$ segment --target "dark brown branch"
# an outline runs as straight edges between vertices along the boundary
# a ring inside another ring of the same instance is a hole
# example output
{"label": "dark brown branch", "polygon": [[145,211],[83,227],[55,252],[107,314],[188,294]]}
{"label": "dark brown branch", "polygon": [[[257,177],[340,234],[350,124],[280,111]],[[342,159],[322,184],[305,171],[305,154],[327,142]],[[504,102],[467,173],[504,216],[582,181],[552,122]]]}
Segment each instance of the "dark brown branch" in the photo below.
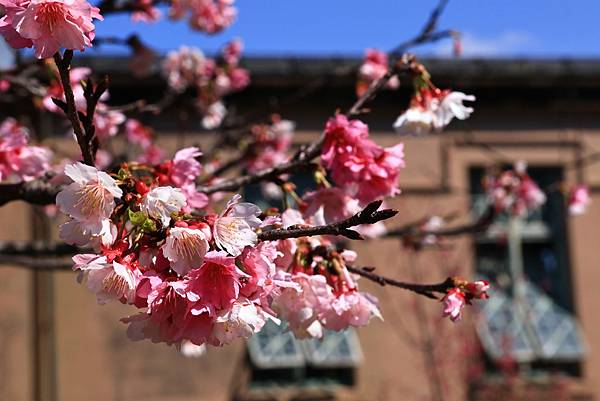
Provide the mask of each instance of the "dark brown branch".
{"label": "dark brown branch", "polygon": [[358,232],[349,228],[364,224],[373,224],[390,218],[396,215],[398,211],[391,209],[378,210],[383,201],[376,201],[367,205],[363,210],[348,218],[339,222],[320,226],[278,229],[261,232],[258,236],[260,241],[269,241],[310,236],[327,235],[343,236],[353,240],[362,240],[363,238]]}
{"label": "dark brown branch", "polygon": [[456,287],[455,279],[451,278],[448,278],[443,282],[436,284],[419,284],[403,282],[376,274],[374,273],[372,268],[359,268],[351,266],[346,266],[349,272],[362,276],[382,286],[389,285],[400,288],[434,299],[439,299],[435,294],[445,294],[450,289]]}
{"label": "dark brown branch", "polygon": [[47,179],[38,179],[32,181],[13,184],[0,184],[0,207],[12,201],[21,200],[31,204],[42,205],[54,204],[57,193],[63,188],[49,183]]}
{"label": "dark brown branch", "polygon": [[[60,100],[54,99],[55,104],[63,109],[71,123],[79,146],[82,153],[83,162],[91,166],[95,166],[95,152],[93,151],[92,138],[89,138],[90,135],[84,131],[84,127],[81,121],[76,105],[73,90],[70,81],[70,70],[73,54],[73,50],[66,49],[62,58],[58,52],[53,56],[58,69],[64,93],[65,99],[64,103]],[[93,132],[91,136],[93,137]]]}

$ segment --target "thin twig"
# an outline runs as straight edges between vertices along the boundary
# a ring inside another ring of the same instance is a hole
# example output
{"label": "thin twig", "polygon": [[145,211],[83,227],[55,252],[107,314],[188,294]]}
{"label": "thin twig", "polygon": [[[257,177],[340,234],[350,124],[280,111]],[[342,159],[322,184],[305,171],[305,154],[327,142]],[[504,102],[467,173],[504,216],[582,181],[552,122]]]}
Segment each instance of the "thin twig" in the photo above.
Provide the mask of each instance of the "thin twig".
{"label": "thin twig", "polygon": [[72,125],[78,144],[82,153],[83,162],[91,166],[95,166],[95,157],[91,142],[87,137],[76,106],[73,90],[70,81],[70,68],[73,55],[73,50],[66,49],[62,57],[58,52],[54,55],[54,59],[59,72],[62,85],[65,97],[65,103],[58,99],[54,99],[55,104],[64,109],[65,112]]}
{"label": "thin twig", "polygon": [[400,288],[434,299],[440,299],[435,294],[445,294],[450,289],[456,287],[455,279],[449,278],[442,282],[437,284],[419,284],[403,282],[380,275],[373,272],[373,268],[367,267],[359,268],[347,265],[346,267],[349,272],[359,275],[372,281],[382,286],[389,285]]}
{"label": "thin twig", "polygon": [[363,210],[344,220],[331,224],[319,226],[277,229],[261,232],[258,236],[259,240],[264,241],[269,241],[310,236],[325,235],[343,236],[350,239],[357,240],[361,240],[364,238],[356,231],[349,228],[364,224],[374,224],[380,221],[388,219],[396,215],[398,211],[391,209],[378,210],[383,201],[374,201],[367,205]]}

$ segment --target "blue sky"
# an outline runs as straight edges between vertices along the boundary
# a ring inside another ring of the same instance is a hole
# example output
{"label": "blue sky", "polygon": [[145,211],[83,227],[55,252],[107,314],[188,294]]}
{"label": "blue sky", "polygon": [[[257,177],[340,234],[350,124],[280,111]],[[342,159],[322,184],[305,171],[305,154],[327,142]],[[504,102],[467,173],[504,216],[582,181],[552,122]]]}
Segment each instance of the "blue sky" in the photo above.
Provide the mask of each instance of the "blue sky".
{"label": "blue sky", "polygon": [[[360,55],[367,46],[387,49],[416,33],[437,1],[427,0],[236,0],[239,13],[238,21],[223,33],[211,36],[189,30],[185,22],[160,22],[156,24],[130,23],[127,15],[110,16],[97,24],[97,36],[117,36],[124,37],[133,32],[139,32],[143,39],[162,52],[187,44],[199,47],[208,52],[213,52],[229,39],[239,37],[244,40],[247,55]],[[455,28],[464,33],[464,55],[478,57],[600,57],[599,0],[451,0],[440,21],[440,28]],[[450,42],[420,48],[420,53],[450,55]],[[117,47],[105,47],[100,51],[108,53],[120,52]]]}

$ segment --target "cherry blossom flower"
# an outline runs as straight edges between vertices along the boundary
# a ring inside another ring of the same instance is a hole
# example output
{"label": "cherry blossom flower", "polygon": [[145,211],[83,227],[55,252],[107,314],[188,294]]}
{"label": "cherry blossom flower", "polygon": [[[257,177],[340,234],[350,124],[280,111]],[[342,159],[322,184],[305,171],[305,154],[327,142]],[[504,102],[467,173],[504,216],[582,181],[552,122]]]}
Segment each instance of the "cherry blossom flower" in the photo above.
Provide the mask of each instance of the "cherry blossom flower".
{"label": "cherry blossom flower", "polygon": [[90,290],[96,294],[98,303],[103,304],[110,300],[122,300],[132,303],[135,298],[135,292],[137,284],[141,276],[140,272],[127,266],[114,261],[110,264],[104,256],[85,254],[81,254],[73,257],[74,264],[74,270],[78,270],[81,272],[77,281],[85,283]]}
{"label": "cherry blossom flower", "polygon": [[331,304],[331,308],[326,310],[322,317],[322,321],[325,328],[339,331],[345,329],[350,326],[358,327],[366,325],[372,317],[377,317],[383,320],[380,312],[377,306],[377,300],[373,297],[363,293],[352,291],[354,292],[344,293],[334,299]]}
{"label": "cherry blossom flower", "polygon": [[190,147],[179,150],[174,156],[170,174],[170,179],[176,186],[180,187],[186,184],[194,183],[196,179],[200,174],[203,168],[197,158],[202,155],[199,149],[195,147]]}
{"label": "cherry blossom flower", "polygon": [[347,187],[350,194],[354,196],[363,204],[387,196],[392,196],[398,193],[397,184],[397,179],[400,170],[404,165],[403,143],[401,143],[389,148],[382,148],[368,138],[369,133],[367,125],[357,120],[348,120],[344,115],[336,115],[327,122],[325,130],[325,139],[321,156],[322,164],[331,171],[333,179],[338,185]]}
{"label": "cherry blossom flower", "polygon": [[163,254],[171,263],[172,269],[182,276],[186,274],[190,269],[201,267],[205,255],[209,247],[207,240],[204,234],[201,230],[182,227],[172,227],[169,231],[166,241],[162,248]]}
{"label": "cherry blossom flower", "polygon": [[181,354],[189,358],[198,358],[202,356],[206,353],[206,349],[207,349],[205,344],[197,345],[188,340],[183,340],[181,343],[180,350]]}
{"label": "cherry blossom flower", "polygon": [[65,166],[64,172],[73,182],[57,194],[56,202],[62,212],[68,214],[76,220],[93,222],[108,219],[112,213],[115,207],[115,198],[119,198],[123,195],[123,191],[119,188],[115,180],[106,173],[98,170],[94,167],[86,165],[77,161],[76,163]]}
{"label": "cherry blossom flower", "polygon": [[213,129],[218,128],[221,124],[227,112],[225,105],[221,101],[217,101],[210,104],[208,106],[204,106],[202,102],[199,102],[199,107],[203,110],[204,114],[202,121],[202,126],[206,129]]}
{"label": "cherry blossom flower", "polygon": [[160,187],[157,187],[146,193],[140,204],[140,209],[145,212],[151,217],[160,220],[164,228],[167,227],[171,220],[171,214],[180,212],[186,204],[186,198],[180,189],[169,186],[164,186]]}
{"label": "cherry blossom flower", "polygon": [[216,220],[214,224],[213,235],[217,247],[226,251],[232,256],[236,256],[240,255],[245,247],[254,245],[257,241],[257,236],[255,229],[260,226],[261,222],[258,217],[261,213],[261,209],[251,203],[239,203],[241,196],[236,194],[228,203],[226,208]]}
{"label": "cherry blossom flower", "polygon": [[161,12],[158,8],[154,7],[152,0],[136,0],[134,6],[135,10],[131,15],[132,21],[137,22],[143,22],[150,23],[155,22],[159,20],[161,16]]}
{"label": "cherry blossom flower", "polygon": [[455,288],[449,290],[442,300],[443,304],[443,310],[442,317],[448,317],[454,322],[458,321],[461,317],[461,313],[466,303],[465,296],[463,292],[459,289]]}
{"label": "cherry blossom flower", "polygon": [[412,135],[421,136],[430,132],[434,126],[434,121],[436,117],[433,111],[428,109],[424,109],[417,107],[411,107],[398,117],[394,123],[393,126],[396,132],[402,135]]}
{"label": "cherry blossom flower", "polygon": [[125,115],[119,111],[111,110],[103,103],[99,103],[94,114],[94,121],[95,133],[100,140],[104,140],[114,136],[118,133],[119,127],[126,119]]}
{"label": "cherry blossom flower", "polygon": [[293,281],[300,285],[301,289],[300,291],[294,288],[287,288],[282,291],[280,296],[274,299],[273,304],[273,309],[277,311],[278,315],[288,322],[290,331],[294,332],[296,338],[321,338],[323,335],[323,327],[318,318],[321,314],[329,308],[334,299],[331,287],[327,285],[326,277],[319,275],[308,275],[299,273],[293,276]]}
{"label": "cherry blossom flower", "polygon": [[190,18],[189,23],[192,28],[198,30],[211,34],[217,33],[229,26],[234,22],[237,15],[237,9],[233,6],[234,0],[177,0],[172,2],[169,12],[169,16],[173,19],[182,19],[186,14],[190,14]]}
{"label": "cherry blossom flower", "polygon": [[140,147],[145,148],[152,144],[152,134],[149,128],[145,126],[139,121],[135,119],[129,118],[125,124],[125,132],[127,139],[130,143],[139,145]]}
{"label": "cherry blossom flower", "polygon": [[187,275],[186,285],[191,295],[190,301],[199,301],[202,306],[206,306],[211,311],[228,309],[238,297],[241,285],[240,278],[248,276],[236,266],[234,258],[221,251],[213,251],[206,253],[203,264],[200,268],[191,270]]}
{"label": "cherry blossom flower", "polygon": [[86,0],[1,0],[0,4],[4,7],[6,15],[0,19],[0,32],[11,46],[15,48],[33,47],[37,58],[50,58],[62,48],[84,51],[86,47],[91,47],[94,36],[94,30],[93,19],[103,19],[99,13],[99,9],[90,5]]}
{"label": "cherry blossom flower", "polygon": [[576,216],[584,214],[591,202],[591,199],[588,187],[584,185],[579,185],[570,190],[568,201],[568,205],[569,215]]}
{"label": "cherry blossom flower", "polygon": [[487,291],[489,290],[490,286],[489,282],[485,280],[478,280],[478,281],[467,283],[464,287],[467,294],[471,297],[477,299],[485,299],[489,298]]}
{"label": "cherry blossom flower", "polygon": [[476,101],[475,96],[448,90],[442,90],[435,88],[424,88],[417,92],[412,98],[410,107],[402,114],[397,118],[393,126],[398,133],[403,134],[422,135],[430,132],[434,130],[440,131],[455,118],[462,120],[468,119],[474,109],[463,104],[464,101]]}
{"label": "cherry blossom flower", "polygon": [[136,160],[141,163],[149,164],[152,165],[156,165],[163,161],[164,157],[164,149],[159,146],[155,144],[151,144],[144,148],[142,154],[139,155]]}
{"label": "cherry blossom flower", "polygon": [[0,125],[0,181],[16,182],[29,181],[41,176],[50,169],[50,161],[53,155],[49,149],[42,147],[28,145],[29,134],[27,130],[12,118],[7,118]]}
{"label": "cherry blossom flower", "polygon": [[[388,71],[388,58],[387,54],[376,49],[366,49],[365,58],[362,65],[359,68],[358,77],[359,75],[359,81],[357,85],[357,95],[360,97],[373,82],[383,77]],[[399,87],[400,83],[397,76],[393,76],[386,84],[386,88],[391,89],[396,89]]]}
{"label": "cherry blossom flower", "polygon": [[233,303],[230,309],[222,313],[215,319],[212,333],[212,337],[216,340],[217,345],[222,345],[229,344],[237,338],[247,338],[260,331],[266,322],[266,315],[253,303],[246,300],[241,300]]}

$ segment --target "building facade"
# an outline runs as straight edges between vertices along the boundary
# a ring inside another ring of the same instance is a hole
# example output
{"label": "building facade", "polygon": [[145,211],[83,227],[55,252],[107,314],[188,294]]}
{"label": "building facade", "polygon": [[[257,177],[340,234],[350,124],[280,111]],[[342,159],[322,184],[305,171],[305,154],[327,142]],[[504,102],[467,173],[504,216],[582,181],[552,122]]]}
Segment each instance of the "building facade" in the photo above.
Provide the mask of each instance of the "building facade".
{"label": "building facade", "polygon": [[[385,321],[374,321],[368,326],[342,335],[330,334],[323,342],[299,342],[273,328],[248,343],[239,342],[223,349],[211,348],[199,359],[190,359],[163,345],[130,342],[119,319],[128,313],[122,305],[97,306],[94,296],[76,282],[71,271],[36,271],[12,265],[10,257],[2,255],[0,273],[0,338],[4,345],[0,352],[0,400],[79,400],[176,401],[209,400],[423,400],[555,399],[592,400],[600,398],[600,320],[596,309],[600,304],[600,254],[595,251],[600,242],[600,122],[600,62],[591,60],[425,60],[436,85],[476,95],[475,112],[469,120],[452,123],[446,131],[426,137],[405,137],[406,165],[400,176],[401,195],[388,203],[400,212],[389,224],[390,229],[432,215],[447,216],[449,226],[475,220],[482,173],[486,167],[527,160],[531,173],[548,193],[548,203],[540,213],[523,222],[500,221],[483,234],[455,237],[417,252],[404,246],[398,237],[351,243],[363,266],[376,266],[378,273],[405,281],[439,282],[449,275],[490,278],[495,284],[489,306],[468,308],[463,321],[457,325],[440,317],[440,303],[362,280],[361,286],[379,297]],[[254,80],[250,88],[228,100],[240,115],[276,112],[298,124],[295,141],[299,144],[316,137],[335,110],[349,106],[354,100],[354,75],[348,72],[359,60],[335,59],[256,59],[246,61]],[[132,78],[123,59],[84,59],[97,74],[110,73],[112,102],[120,105],[143,97],[159,99],[165,87],[159,76],[143,79]],[[40,210],[18,202],[0,208],[4,223],[0,236],[4,242],[56,239],[55,223],[45,221]],[[145,122],[156,129],[161,146],[172,151],[185,145],[205,145],[211,140],[184,108],[172,107],[164,117],[143,116]],[[400,141],[390,126],[406,106],[410,95],[409,88],[379,94],[365,118],[376,141],[387,146]],[[590,185],[593,202],[585,216],[568,217],[561,189],[579,183]],[[67,139],[49,138],[56,148],[72,149],[74,145]],[[57,132],[61,127],[42,118],[35,123]],[[19,113],[17,105],[2,113]],[[298,96],[298,89],[309,87],[305,94]],[[515,293],[524,294],[518,304]]]}

